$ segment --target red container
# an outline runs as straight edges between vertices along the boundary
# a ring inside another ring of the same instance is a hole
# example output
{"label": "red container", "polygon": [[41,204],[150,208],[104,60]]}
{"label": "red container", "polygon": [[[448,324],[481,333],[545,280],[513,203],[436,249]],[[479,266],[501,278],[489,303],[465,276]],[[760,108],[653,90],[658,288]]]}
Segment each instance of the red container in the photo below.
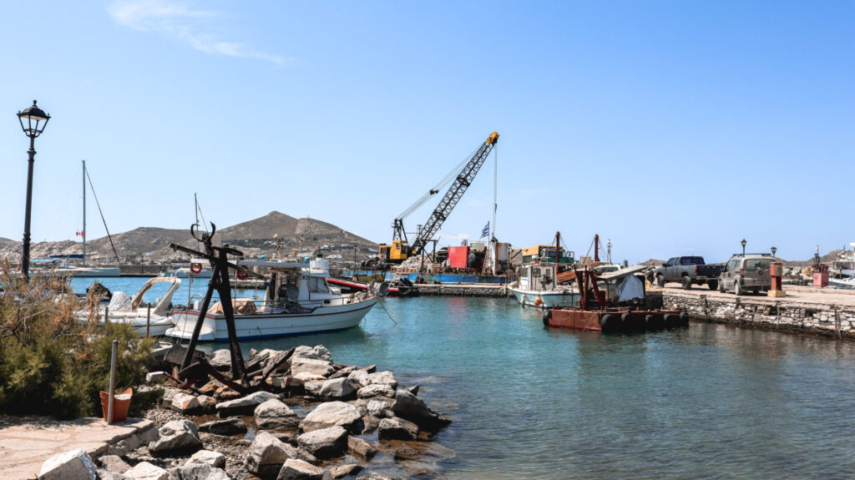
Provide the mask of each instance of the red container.
{"label": "red container", "polygon": [[450,267],[455,268],[467,268],[468,257],[470,252],[470,246],[459,246],[455,247],[448,247],[449,257],[449,261]]}
{"label": "red container", "polygon": [[[126,420],[132,396],[132,389],[128,388],[116,396],[114,400],[113,422],[120,422]],[[104,420],[106,423],[108,420],[108,411],[109,395],[107,392],[101,391],[100,396]]]}

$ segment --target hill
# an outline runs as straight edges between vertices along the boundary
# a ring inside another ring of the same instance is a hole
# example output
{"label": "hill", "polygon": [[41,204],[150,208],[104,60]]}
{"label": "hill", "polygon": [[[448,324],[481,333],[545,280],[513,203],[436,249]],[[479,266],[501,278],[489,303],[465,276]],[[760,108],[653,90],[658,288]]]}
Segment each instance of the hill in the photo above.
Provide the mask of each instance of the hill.
{"label": "hill", "polygon": [[[376,244],[332,224],[309,218],[298,219],[275,211],[262,217],[218,230],[215,236],[215,244],[227,243],[242,250],[245,255],[273,254],[276,250],[274,235],[278,235],[281,255],[289,255],[296,251],[306,251],[320,247],[327,253],[337,253],[352,258],[354,248],[358,248],[362,257],[370,251],[376,252]],[[186,254],[174,252],[169,246],[172,242],[195,249],[196,243],[187,229],[169,229],[150,227],[141,227],[130,231],[112,235],[113,243],[122,261],[135,262],[156,262],[182,260],[187,258]],[[31,258],[45,258],[51,255],[82,254],[82,242],[68,241],[34,243],[31,247]],[[113,262],[115,258],[108,237],[87,241],[87,257],[94,262]],[[21,253],[22,243],[0,238],[0,256],[15,262]]]}

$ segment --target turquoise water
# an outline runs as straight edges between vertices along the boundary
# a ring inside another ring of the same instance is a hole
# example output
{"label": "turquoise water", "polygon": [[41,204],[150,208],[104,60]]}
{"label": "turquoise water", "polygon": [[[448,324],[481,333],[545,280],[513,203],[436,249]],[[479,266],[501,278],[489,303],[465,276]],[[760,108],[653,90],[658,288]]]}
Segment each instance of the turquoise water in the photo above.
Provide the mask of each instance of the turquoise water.
{"label": "turquoise water", "polygon": [[325,344],[339,363],[372,364],[394,371],[402,383],[423,385],[420,394],[434,409],[453,418],[454,423],[435,438],[437,442],[458,452],[456,457],[436,465],[444,478],[482,479],[543,478],[651,478],[849,478],[855,469],[855,343],[694,323],[687,329],[635,335],[604,335],[543,329],[539,313],[504,299],[422,297],[384,300],[396,326],[381,308],[373,309],[359,328],[337,333],[241,343],[244,349],[285,348],[301,344]]}

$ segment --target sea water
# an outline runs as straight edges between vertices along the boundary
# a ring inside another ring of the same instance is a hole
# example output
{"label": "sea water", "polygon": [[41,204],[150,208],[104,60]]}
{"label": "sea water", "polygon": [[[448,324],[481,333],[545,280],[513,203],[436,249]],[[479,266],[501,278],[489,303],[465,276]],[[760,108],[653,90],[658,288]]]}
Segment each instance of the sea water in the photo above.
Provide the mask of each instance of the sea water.
{"label": "sea water", "polygon": [[[845,341],[697,323],[683,329],[635,335],[611,335],[544,329],[539,310],[523,309],[511,299],[423,297],[419,298],[388,298],[372,310],[359,327],[334,333],[241,342],[245,354],[252,348],[286,349],[296,345],[325,345],[339,364],[377,365],[380,370],[392,370],[403,385],[421,385],[419,396],[440,413],[455,421],[433,439],[456,452],[455,457],[407,464],[382,453],[368,471],[426,472],[429,477],[472,479],[756,478],[849,478],[855,469],[855,344]],[[114,292],[120,284],[132,294],[146,279],[102,279]],[[192,292],[204,293],[208,281],[197,281]],[[73,286],[80,292],[92,279],[78,279]],[[227,347],[223,344],[203,344],[205,351]]]}

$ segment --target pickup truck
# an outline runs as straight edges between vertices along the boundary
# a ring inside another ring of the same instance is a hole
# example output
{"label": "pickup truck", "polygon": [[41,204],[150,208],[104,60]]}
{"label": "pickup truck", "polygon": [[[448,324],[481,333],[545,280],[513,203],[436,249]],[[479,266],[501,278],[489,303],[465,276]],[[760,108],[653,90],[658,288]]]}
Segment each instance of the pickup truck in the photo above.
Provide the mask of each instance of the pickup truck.
{"label": "pickup truck", "polygon": [[683,289],[691,289],[692,285],[700,285],[707,284],[712,291],[718,289],[719,283],[719,278],[723,269],[723,265],[706,265],[703,257],[697,256],[686,256],[682,257],[674,257],[653,272],[652,277],[661,288],[668,282],[681,282]]}

